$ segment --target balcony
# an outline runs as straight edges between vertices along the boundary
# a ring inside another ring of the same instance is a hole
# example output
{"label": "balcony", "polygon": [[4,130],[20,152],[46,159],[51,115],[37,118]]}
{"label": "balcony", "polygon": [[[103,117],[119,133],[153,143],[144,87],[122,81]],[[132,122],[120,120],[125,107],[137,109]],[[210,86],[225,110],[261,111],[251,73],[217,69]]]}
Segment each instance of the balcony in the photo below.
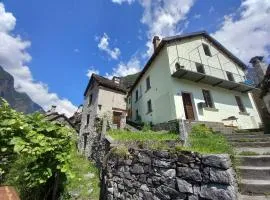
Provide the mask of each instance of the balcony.
{"label": "balcony", "polygon": [[242,76],[239,74],[228,72],[224,70],[207,65],[200,63],[202,62],[197,62],[189,60],[184,58],[179,57],[175,59],[175,60],[171,65],[171,69],[173,69],[172,76],[172,77],[184,79],[192,81],[199,83],[202,83],[210,85],[214,87],[219,87],[240,92],[244,93],[257,89],[252,86],[245,84],[246,79],[245,76]]}

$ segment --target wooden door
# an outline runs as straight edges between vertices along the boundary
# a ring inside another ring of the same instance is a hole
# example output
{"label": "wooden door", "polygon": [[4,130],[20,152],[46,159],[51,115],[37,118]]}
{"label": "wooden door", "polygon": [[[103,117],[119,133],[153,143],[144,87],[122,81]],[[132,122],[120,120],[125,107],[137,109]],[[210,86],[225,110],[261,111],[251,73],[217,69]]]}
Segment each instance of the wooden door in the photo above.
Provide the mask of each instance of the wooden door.
{"label": "wooden door", "polygon": [[117,124],[118,129],[120,127],[121,117],[122,113],[120,112],[113,112],[113,124]]}
{"label": "wooden door", "polygon": [[191,120],[195,120],[195,118],[193,108],[191,97],[190,93],[184,93],[183,91],[182,96],[184,108],[186,119]]}

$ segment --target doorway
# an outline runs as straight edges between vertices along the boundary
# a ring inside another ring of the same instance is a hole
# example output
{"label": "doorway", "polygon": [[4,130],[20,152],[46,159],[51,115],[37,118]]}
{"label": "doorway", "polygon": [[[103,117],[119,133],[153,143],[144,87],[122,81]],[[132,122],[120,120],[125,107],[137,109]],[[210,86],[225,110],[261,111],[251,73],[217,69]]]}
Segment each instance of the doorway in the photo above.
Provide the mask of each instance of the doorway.
{"label": "doorway", "polygon": [[182,92],[182,96],[184,109],[185,113],[186,119],[191,120],[195,120],[195,116],[193,108],[192,100],[191,95],[190,93]]}
{"label": "doorway", "polygon": [[120,112],[115,112],[114,110],[113,115],[113,124],[116,124],[118,129],[119,128],[120,128],[121,119],[122,113]]}

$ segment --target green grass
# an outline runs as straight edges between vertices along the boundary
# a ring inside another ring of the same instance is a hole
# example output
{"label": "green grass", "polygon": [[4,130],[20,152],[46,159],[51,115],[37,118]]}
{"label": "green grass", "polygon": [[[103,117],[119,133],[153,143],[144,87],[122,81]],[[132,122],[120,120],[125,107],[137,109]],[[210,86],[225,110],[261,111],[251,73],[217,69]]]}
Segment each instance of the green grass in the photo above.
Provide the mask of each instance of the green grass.
{"label": "green grass", "polygon": [[74,197],[70,196],[70,193],[74,193],[78,194],[78,198],[75,199],[86,200],[99,200],[100,188],[99,174],[99,170],[95,167],[96,166],[84,157],[80,155],[79,156],[75,151],[73,156],[72,154],[72,173],[74,174],[74,178],[66,182],[64,193],[62,196],[62,199],[74,199]]}
{"label": "green grass", "polygon": [[131,131],[121,130],[112,130],[108,132],[108,135],[112,137],[114,139],[120,141],[156,141],[175,140],[179,140],[179,135],[174,133],[162,132],[155,132],[150,130],[146,131],[130,132]]}
{"label": "green grass", "polygon": [[260,155],[258,153],[250,151],[243,151],[238,154],[239,155],[245,156],[249,156]]}
{"label": "green grass", "polygon": [[221,134],[213,131],[204,125],[198,125],[193,127],[191,132],[189,135],[189,142],[190,146],[184,148],[187,150],[195,151],[201,153],[215,153],[219,154],[224,153],[233,154],[233,149],[232,147],[224,136],[224,135]]}

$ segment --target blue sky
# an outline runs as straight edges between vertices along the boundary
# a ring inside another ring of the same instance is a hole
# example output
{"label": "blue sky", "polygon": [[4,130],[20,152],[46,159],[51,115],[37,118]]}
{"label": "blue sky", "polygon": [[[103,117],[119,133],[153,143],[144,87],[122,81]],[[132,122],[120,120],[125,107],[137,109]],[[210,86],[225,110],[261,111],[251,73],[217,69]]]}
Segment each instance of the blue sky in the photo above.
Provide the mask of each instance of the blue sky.
{"label": "blue sky", "polygon": [[31,98],[46,109],[52,104],[58,104],[59,111],[70,115],[83,100],[83,93],[88,81],[88,76],[93,72],[110,77],[114,75],[120,76],[135,72],[141,69],[151,54],[151,40],[154,35],[166,36],[202,30],[206,30],[238,56],[247,63],[250,56],[260,55],[269,56],[270,34],[270,3],[266,0],[246,0],[242,1],[232,0],[221,1],[211,0],[109,0],[98,0],[94,1],[84,0],[49,0],[45,1],[27,0],[22,1],[14,0],[9,0],[0,2],[0,45],[2,40],[7,48],[0,48],[0,64],[8,71],[14,75],[17,90],[27,92]]}

